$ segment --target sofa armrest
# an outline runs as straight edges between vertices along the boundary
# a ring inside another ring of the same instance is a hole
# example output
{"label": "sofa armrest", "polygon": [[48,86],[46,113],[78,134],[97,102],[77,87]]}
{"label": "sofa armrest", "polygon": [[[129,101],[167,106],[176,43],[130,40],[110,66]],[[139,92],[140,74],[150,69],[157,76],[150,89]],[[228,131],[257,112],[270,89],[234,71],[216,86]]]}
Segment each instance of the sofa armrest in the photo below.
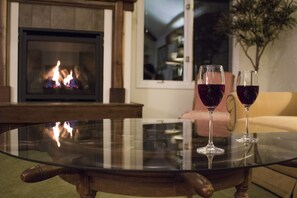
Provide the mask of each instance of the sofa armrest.
{"label": "sofa armrest", "polygon": [[263,116],[297,116],[297,92],[260,92],[254,104],[251,106],[250,111],[250,117]]}
{"label": "sofa armrest", "polygon": [[[250,107],[249,117],[264,116],[297,116],[297,92],[259,92],[258,96],[254,104]],[[227,110],[230,114],[230,122],[228,128],[232,130],[235,126],[237,120],[246,117],[244,106],[240,102],[237,96],[236,92],[233,92],[227,96]]]}

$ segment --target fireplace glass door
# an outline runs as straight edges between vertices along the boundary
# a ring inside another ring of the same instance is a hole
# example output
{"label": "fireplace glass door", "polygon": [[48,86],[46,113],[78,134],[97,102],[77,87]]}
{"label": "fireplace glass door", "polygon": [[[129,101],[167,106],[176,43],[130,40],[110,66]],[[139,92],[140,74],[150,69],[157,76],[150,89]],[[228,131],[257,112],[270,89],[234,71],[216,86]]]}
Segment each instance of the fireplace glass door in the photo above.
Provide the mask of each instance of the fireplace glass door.
{"label": "fireplace glass door", "polygon": [[102,102],[103,76],[102,56],[103,34],[99,32],[87,32],[54,30],[32,29],[20,29],[20,35],[19,50],[20,54],[19,59],[19,81],[18,85],[19,93],[18,97],[20,102],[27,101],[97,101]]}

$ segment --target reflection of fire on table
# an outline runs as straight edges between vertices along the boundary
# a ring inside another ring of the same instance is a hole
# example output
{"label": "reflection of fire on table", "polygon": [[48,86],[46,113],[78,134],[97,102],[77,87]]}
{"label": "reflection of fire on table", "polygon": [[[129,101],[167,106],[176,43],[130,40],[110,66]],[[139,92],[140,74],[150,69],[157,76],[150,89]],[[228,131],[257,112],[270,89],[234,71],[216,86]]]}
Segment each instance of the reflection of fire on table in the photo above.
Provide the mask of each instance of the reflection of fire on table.
{"label": "reflection of fire on table", "polygon": [[[104,162],[103,158],[104,154],[103,141],[102,134],[98,131],[102,131],[100,122],[92,121],[66,121],[64,122],[58,122],[47,127],[43,128],[43,135],[47,142],[46,144],[48,145],[46,151],[51,157],[55,163],[61,163],[61,165],[66,165],[73,167],[88,167],[90,168],[95,166],[99,168],[104,166]],[[93,127],[83,127],[88,124]],[[39,177],[36,173],[35,177]]]}
{"label": "reflection of fire on table", "polygon": [[[102,139],[100,140],[101,136],[103,135],[97,132],[100,131],[100,126],[95,123],[92,124],[94,124],[94,128],[87,128],[87,130],[84,130],[83,127],[77,127],[77,125],[82,125],[83,121],[66,121],[64,122],[56,122],[54,126],[50,126],[43,129],[43,134],[44,132],[45,136],[50,137],[56,144],[59,148],[64,146],[64,148],[69,146],[75,148],[75,144],[76,145],[82,146],[81,152],[82,151],[88,147],[91,149],[94,147],[101,150],[103,150],[99,148],[102,146]],[[85,123],[89,123],[93,121],[91,121],[85,121]]]}
{"label": "reflection of fire on table", "polygon": [[[44,129],[44,133],[48,135],[50,137],[57,142],[57,146],[59,147],[61,146],[60,139],[59,141],[60,137],[64,138],[72,138],[73,136],[73,128],[71,126],[70,122],[67,121],[62,124],[61,122],[56,122],[54,127]],[[79,131],[79,130],[75,130],[75,134],[80,132]]]}

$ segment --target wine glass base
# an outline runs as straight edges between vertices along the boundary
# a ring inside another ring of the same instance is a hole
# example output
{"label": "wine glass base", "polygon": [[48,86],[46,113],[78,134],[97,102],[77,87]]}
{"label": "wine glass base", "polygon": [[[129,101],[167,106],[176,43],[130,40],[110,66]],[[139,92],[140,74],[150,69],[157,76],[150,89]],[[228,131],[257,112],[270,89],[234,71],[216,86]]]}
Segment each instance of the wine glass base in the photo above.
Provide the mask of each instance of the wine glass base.
{"label": "wine glass base", "polygon": [[254,138],[249,135],[246,135],[246,133],[243,137],[236,139],[237,142],[244,143],[257,143],[258,142],[258,138]]}
{"label": "wine glass base", "polygon": [[204,155],[211,154],[216,155],[223,154],[225,152],[224,149],[219,148],[213,145],[207,145],[207,146],[199,148],[197,148],[196,152],[202,154],[206,154]]}

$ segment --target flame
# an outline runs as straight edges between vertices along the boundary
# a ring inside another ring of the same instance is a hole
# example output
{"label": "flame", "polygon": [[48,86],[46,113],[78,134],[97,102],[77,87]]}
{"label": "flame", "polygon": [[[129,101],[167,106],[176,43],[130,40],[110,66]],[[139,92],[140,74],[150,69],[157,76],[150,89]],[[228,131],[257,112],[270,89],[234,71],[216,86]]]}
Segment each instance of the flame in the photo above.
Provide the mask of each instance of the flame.
{"label": "flame", "polygon": [[66,77],[65,79],[64,77],[63,84],[66,86],[70,86],[70,82],[73,78],[73,73],[71,69],[69,76],[68,74]]}
{"label": "flame", "polygon": [[[57,146],[60,147],[61,145],[60,141],[59,140],[61,134],[62,133],[60,132],[65,130],[61,130],[61,122],[56,122],[54,127],[52,128],[53,132],[53,139],[57,142]],[[70,135],[72,138],[73,134],[73,128],[71,127],[69,122],[64,122],[63,127]]]}
{"label": "flame", "polygon": [[59,139],[60,133],[60,129],[59,128],[60,122],[56,122],[55,127],[53,127],[53,134],[54,132],[53,137],[56,142],[57,142],[57,146],[60,147],[61,144],[60,143]]}
{"label": "flame", "polygon": [[61,71],[60,70],[60,65],[61,63],[58,59],[56,66],[53,67],[48,73],[44,74],[45,83],[44,86],[46,88],[63,88],[62,83],[65,87],[73,89],[79,89],[79,87],[77,83],[77,79],[76,81],[74,75],[75,74],[75,70],[70,70],[70,73],[68,73],[68,69],[66,69],[66,68]]}
{"label": "flame", "polygon": [[71,80],[73,79],[73,78],[72,74],[73,76],[72,72],[73,73],[71,69],[69,76],[68,74],[65,79],[63,81],[64,85],[69,85]]}
{"label": "flame", "polygon": [[69,122],[65,122],[63,126],[67,131],[70,135],[72,138],[73,132],[73,128],[71,127]]}
{"label": "flame", "polygon": [[54,74],[52,80],[55,81],[56,85],[56,87],[60,87],[61,85],[59,81],[60,75],[59,69],[60,63],[59,59],[57,63],[57,64],[53,70]]}

